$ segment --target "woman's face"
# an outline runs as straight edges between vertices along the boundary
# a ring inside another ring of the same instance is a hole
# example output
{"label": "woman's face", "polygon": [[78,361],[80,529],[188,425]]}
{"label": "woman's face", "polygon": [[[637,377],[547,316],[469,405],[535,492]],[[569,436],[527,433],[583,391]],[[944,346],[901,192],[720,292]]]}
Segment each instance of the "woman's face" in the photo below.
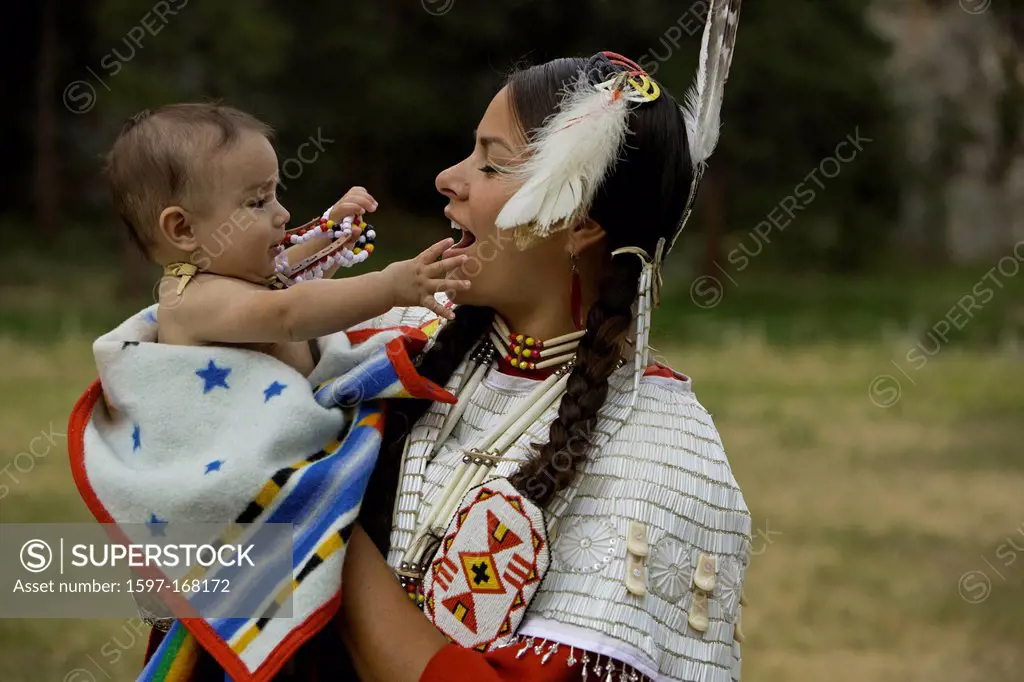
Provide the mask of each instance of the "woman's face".
{"label": "woman's face", "polygon": [[441,172],[436,179],[436,188],[450,200],[444,213],[463,238],[447,253],[453,255],[468,254],[469,260],[454,277],[469,279],[472,283],[470,291],[458,293],[457,302],[499,308],[517,306],[532,300],[554,286],[568,286],[571,266],[565,235],[560,233],[523,251],[516,249],[512,231],[496,230],[495,220],[504,205],[519,186],[497,169],[521,163],[526,141],[512,114],[507,88],[503,88],[493,98],[478,126],[473,153],[461,162]]}

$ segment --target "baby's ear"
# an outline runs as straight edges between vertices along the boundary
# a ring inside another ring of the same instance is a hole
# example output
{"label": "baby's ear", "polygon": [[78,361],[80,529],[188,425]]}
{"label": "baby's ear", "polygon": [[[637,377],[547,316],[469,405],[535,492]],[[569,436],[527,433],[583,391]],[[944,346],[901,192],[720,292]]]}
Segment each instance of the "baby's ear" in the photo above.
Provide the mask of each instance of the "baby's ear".
{"label": "baby's ear", "polygon": [[189,252],[196,250],[199,246],[191,223],[189,214],[181,206],[170,206],[161,211],[158,221],[159,232],[164,242],[179,250]]}

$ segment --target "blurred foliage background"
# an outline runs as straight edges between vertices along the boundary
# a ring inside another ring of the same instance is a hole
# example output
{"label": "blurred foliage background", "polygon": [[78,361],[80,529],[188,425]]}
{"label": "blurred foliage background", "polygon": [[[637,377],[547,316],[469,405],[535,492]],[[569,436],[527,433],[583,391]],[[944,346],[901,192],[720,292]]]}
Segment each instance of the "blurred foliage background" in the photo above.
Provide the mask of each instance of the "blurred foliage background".
{"label": "blurred foliage background", "polygon": [[[755,680],[1020,680],[1024,577],[1020,565],[995,570],[1009,537],[1024,547],[1021,450],[1024,428],[1024,137],[1024,8],[1009,0],[746,0],[724,105],[722,137],[682,243],[673,253],[652,342],[670,362],[695,377],[702,400],[712,410],[754,515],[764,550],[751,567],[746,677]],[[89,343],[96,336],[150,301],[158,270],[130,250],[100,176],[102,158],[123,121],[135,112],[175,101],[221,99],[272,124],[283,175],[283,201],[297,221],[318,214],[350,185],[365,185],[381,202],[373,221],[380,247],[365,269],[414,253],[447,231],[433,177],[471,151],[473,128],[507,73],[517,66],[610,49],[636,59],[680,100],[695,74],[705,1],[381,0],[363,3],[200,0],[39,0],[5,6],[5,101],[0,152],[5,160],[0,228],[6,246],[0,253],[0,408],[1,521],[87,520],[62,457],[38,458],[27,472],[10,464],[39,429],[64,425],[72,403],[94,374]],[[142,639],[125,623],[10,621],[0,624],[0,679],[63,679],[81,667],[96,679],[132,679]],[[974,569],[986,570],[999,597],[979,599],[956,580]],[[312,162],[295,160],[301,145],[314,139],[323,147]]]}
{"label": "blurred foliage background", "polygon": [[[694,75],[706,2],[580,0],[576,2],[431,0],[364,3],[164,0],[151,4],[128,0],[42,1],[9,9],[8,64],[25,65],[8,73],[3,144],[8,198],[0,208],[0,231],[17,236],[30,227],[36,239],[11,238],[5,256],[29,265],[4,267],[0,276],[7,287],[52,277],[52,266],[40,272],[35,260],[41,255],[73,278],[86,265],[110,275],[116,301],[146,302],[153,274],[126,246],[100,175],[101,159],[123,121],[137,111],[176,101],[218,98],[256,114],[274,126],[285,186],[284,201],[296,218],[313,215],[351,184],[365,185],[382,201],[376,220],[388,258],[443,234],[442,199],[432,187],[436,173],[469,152],[473,127],[506,74],[517,66],[609,48],[635,58],[681,100]],[[814,285],[787,292],[753,285],[755,271],[813,278],[820,275],[862,276],[955,266],[991,266],[1020,239],[1024,190],[1020,17],[1005,0],[784,1],[747,3],[742,12],[742,31],[724,105],[722,138],[683,246],[673,258],[670,276],[681,282],[714,273],[720,289],[730,290],[719,313],[734,321],[754,318],[772,326],[766,312],[827,290]],[[895,323],[915,325],[906,307],[929,317],[908,285],[896,302]],[[49,332],[91,314],[87,305],[52,311]],[[311,164],[293,160],[301,143],[318,138],[324,150]],[[827,315],[813,324],[819,335],[848,334],[852,329]],[[994,337],[991,325],[976,325],[967,335]],[[27,313],[13,328],[40,331]],[[873,305],[868,301],[835,301],[855,308]],[[846,138],[862,142],[839,149]]]}

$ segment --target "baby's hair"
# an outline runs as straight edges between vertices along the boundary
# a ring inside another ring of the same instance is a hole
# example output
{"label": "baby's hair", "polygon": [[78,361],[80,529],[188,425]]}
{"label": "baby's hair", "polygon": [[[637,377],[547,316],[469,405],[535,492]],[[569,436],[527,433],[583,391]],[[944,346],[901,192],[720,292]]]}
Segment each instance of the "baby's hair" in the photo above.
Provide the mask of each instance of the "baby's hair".
{"label": "baby's hair", "polygon": [[234,108],[216,103],[181,103],[138,112],[125,122],[106,158],[105,174],[108,180],[115,209],[127,228],[130,240],[147,256],[155,241],[156,226],[161,211],[168,206],[197,198],[196,189],[209,181],[207,167],[215,154],[224,150],[235,143],[243,131],[252,131],[270,139],[274,133],[269,126],[251,115]]}

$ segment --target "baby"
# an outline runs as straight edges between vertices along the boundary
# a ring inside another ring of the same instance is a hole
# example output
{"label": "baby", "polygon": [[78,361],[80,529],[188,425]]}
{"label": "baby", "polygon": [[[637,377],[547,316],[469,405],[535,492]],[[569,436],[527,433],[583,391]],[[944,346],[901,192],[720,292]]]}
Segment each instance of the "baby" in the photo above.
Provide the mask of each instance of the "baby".
{"label": "baby", "polygon": [[[152,260],[165,267],[165,274],[180,277],[174,286],[159,286],[159,342],[180,345],[226,345],[266,352],[307,376],[315,365],[313,340],[378,316],[395,306],[422,305],[449,319],[453,313],[435,300],[435,292],[467,290],[470,283],[446,278],[467,256],[437,260],[454,240],[440,241],[410,260],[393,263],[378,272],[342,279],[329,278],[337,266],[323,271],[323,279],[305,281],[283,289],[271,287],[289,213],[277,199],[278,161],[270,141],[271,129],[252,116],[231,107],[214,104],[177,104],[137,115],[122,129],[108,156],[107,174],[118,213],[128,227],[130,237]],[[378,204],[363,188],[354,187],[333,206],[328,217],[339,224],[346,217],[358,219]],[[290,246],[284,253],[291,265],[311,256],[331,241],[326,237]],[[357,227],[349,239],[351,244],[360,234]]]}

